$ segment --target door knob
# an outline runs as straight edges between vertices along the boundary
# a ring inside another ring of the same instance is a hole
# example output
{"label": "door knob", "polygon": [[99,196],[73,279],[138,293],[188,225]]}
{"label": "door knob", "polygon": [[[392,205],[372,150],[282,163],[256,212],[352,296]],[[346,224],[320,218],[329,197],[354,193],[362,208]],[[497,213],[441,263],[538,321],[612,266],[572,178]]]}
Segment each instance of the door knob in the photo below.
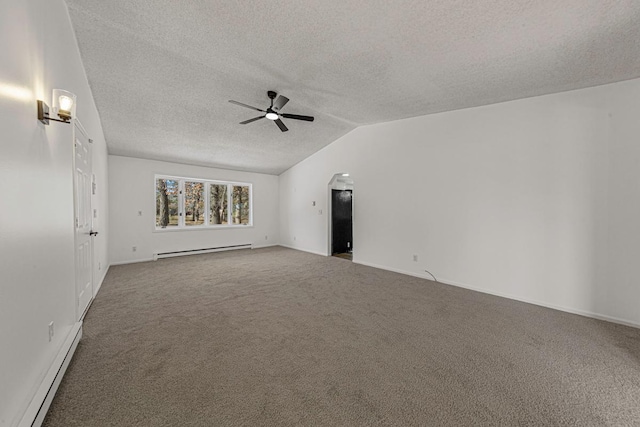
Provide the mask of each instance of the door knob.
{"label": "door knob", "polygon": [[98,234],[98,232],[96,231],[90,231],[89,235],[92,236],[97,236]]}

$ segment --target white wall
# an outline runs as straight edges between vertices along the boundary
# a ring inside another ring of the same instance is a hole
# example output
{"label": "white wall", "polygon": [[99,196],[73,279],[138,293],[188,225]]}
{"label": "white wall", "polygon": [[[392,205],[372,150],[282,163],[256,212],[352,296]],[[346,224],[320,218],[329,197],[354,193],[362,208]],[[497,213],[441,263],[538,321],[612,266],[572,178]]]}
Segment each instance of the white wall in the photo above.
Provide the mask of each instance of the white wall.
{"label": "white wall", "polygon": [[605,238],[597,242],[602,246],[607,267],[606,275],[596,289],[596,311],[604,313],[617,313],[620,318],[633,320],[635,324],[640,324],[640,281],[638,277],[638,263],[640,256],[640,79],[611,86],[609,115],[611,124],[611,130],[608,147],[609,151],[607,174],[608,192],[604,204],[607,210],[607,226]]}
{"label": "white wall", "polygon": [[[358,128],[280,175],[280,243],[324,255],[328,252],[328,183],[334,173],[348,172],[354,180],[354,261],[426,277],[425,268],[442,281],[536,303],[640,325],[640,288],[634,267],[640,254],[640,148],[639,139],[640,80],[420,117]],[[412,262],[412,254],[418,254],[418,262]]]}
{"label": "white wall", "polygon": [[[87,81],[65,3],[61,0],[0,1],[0,136],[0,180],[4,183],[0,212],[0,363],[0,426],[13,425],[18,422],[75,322],[73,202],[71,125],[58,123],[45,126],[36,120],[36,99],[44,99],[50,106],[52,88],[63,88],[76,94],[78,105],[77,115],[94,141],[94,170],[103,189],[98,215],[103,222],[102,233],[96,240],[97,262],[104,268],[107,264],[106,219],[107,194],[106,187],[107,158],[105,142],[99,119]],[[55,322],[55,334],[52,341],[48,341],[48,324],[51,320]]]}
{"label": "white wall", "polygon": [[[110,263],[125,263],[152,259],[154,253],[234,245],[252,243],[257,247],[278,244],[278,176],[202,167],[117,156],[109,156],[110,222]],[[155,231],[155,189],[154,178],[155,174],[160,174],[184,177],[235,181],[251,183],[253,194],[253,227],[211,229]],[[133,246],[137,246],[137,252],[132,251]],[[142,211],[142,216],[138,216],[138,211]]]}

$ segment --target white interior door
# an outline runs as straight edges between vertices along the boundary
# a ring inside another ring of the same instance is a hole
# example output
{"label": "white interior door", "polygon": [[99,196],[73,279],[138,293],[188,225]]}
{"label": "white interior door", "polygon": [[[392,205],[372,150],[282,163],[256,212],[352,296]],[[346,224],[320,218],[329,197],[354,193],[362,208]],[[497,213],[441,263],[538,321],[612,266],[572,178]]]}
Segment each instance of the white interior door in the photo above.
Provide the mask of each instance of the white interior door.
{"label": "white interior door", "polygon": [[81,128],[75,125],[74,130],[74,192],[75,214],[75,267],[77,306],[77,315],[78,321],[82,318],[93,296],[92,238],[93,234],[92,225],[91,195],[92,191],[92,154],[90,141]]}

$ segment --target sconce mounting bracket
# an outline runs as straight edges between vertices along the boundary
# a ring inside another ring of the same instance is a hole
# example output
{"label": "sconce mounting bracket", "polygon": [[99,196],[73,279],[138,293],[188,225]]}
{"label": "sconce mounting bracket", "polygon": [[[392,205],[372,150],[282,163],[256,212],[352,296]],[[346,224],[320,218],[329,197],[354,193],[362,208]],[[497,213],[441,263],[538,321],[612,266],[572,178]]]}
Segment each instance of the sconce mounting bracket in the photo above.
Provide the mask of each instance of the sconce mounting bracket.
{"label": "sconce mounting bracket", "polygon": [[49,120],[65,123],[69,123],[69,120],[61,120],[53,118],[49,116],[49,107],[45,102],[41,100],[37,100],[38,120],[45,125],[49,125]]}

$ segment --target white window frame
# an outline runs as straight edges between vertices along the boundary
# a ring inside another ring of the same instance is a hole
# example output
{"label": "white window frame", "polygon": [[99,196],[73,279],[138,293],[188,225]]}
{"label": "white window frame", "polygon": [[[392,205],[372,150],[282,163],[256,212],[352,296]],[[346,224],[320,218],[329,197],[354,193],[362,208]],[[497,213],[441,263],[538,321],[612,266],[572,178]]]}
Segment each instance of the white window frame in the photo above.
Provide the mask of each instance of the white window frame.
{"label": "white window frame", "polygon": [[[156,232],[163,232],[210,229],[245,228],[253,227],[253,190],[252,183],[233,181],[214,180],[199,178],[193,178],[160,174],[155,174],[153,183],[154,195],[154,228]],[[156,209],[156,202],[157,179],[173,180],[178,181],[178,225],[164,228],[157,226]],[[204,204],[204,223],[200,225],[186,225],[185,216],[185,181],[203,183],[205,199]],[[212,184],[217,185],[227,185],[227,224],[210,224],[210,187]],[[233,186],[244,186],[249,188],[249,224],[233,224],[232,218],[233,206]]]}

